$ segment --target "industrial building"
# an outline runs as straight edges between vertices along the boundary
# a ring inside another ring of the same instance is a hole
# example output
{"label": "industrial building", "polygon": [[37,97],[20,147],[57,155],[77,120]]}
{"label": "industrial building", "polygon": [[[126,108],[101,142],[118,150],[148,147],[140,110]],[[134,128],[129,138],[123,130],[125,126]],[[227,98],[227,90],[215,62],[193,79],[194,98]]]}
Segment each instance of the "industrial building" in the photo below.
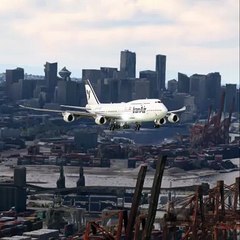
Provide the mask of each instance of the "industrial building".
{"label": "industrial building", "polygon": [[1,195],[0,202],[0,211],[8,211],[12,209],[13,210],[18,212],[22,212],[26,210],[26,199],[27,195],[26,190],[26,168],[22,167],[18,167],[14,169],[14,181],[12,182],[6,182],[8,183],[2,182],[0,184],[0,197]]}

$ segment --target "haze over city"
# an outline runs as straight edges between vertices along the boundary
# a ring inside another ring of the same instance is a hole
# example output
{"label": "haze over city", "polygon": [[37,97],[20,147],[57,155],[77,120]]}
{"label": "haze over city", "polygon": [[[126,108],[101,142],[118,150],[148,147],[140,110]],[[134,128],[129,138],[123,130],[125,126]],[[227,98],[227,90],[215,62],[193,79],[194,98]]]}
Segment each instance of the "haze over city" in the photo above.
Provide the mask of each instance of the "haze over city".
{"label": "haze over city", "polygon": [[222,79],[222,83],[232,83],[239,84],[239,2],[232,0],[211,1],[207,0],[195,1],[186,0],[182,1],[174,0],[166,1],[146,0],[132,1],[126,0],[118,1],[114,0],[88,1],[67,0],[51,1],[21,0],[13,0],[10,5],[8,0],[2,0],[0,8],[0,25],[2,29],[0,43],[0,73],[5,72],[6,68],[24,67],[26,73],[43,75],[43,64],[47,61],[51,62],[57,61],[60,66],[67,66],[74,77],[81,77],[82,69],[94,68],[99,69],[100,66],[119,67],[119,52],[124,49],[128,49],[136,53],[137,72],[148,69],[155,70],[155,56],[160,53],[167,56],[166,80],[177,78],[177,73],[181,72],[191,75],[195,73],[206,74],[210,72],[220,72]]}

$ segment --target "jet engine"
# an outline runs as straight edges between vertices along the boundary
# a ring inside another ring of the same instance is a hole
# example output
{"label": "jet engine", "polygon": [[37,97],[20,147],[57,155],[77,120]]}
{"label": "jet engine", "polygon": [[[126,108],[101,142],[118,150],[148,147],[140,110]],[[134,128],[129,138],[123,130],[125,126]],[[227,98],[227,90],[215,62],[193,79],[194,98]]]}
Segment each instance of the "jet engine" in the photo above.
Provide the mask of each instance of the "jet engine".
{"label": "jet engine", "polygon": [[102,125],[106,123],[107,121],[105,117],[101,116],[97,116],[95,119],[95,123],[99,125]]}
{"label": "jet engine", "polygon": [[64,112],[63,114],[62,112],[63,120],[66,122],[71,122],[75,120],[75,118],[73,114],[68,112]]}
{"label": "jet engine", "polygon": [[156,125],[160,126],[161,125],[162,125],[166,123],[166,119],[164,118],[159,119],[154,121]]}
{"label": "jet engine", "polygon": [[173,113],[171,113],[168,117],[168,121],[172,123],[175,123],[179,121],[179,119],[178,115],[177,115]]}

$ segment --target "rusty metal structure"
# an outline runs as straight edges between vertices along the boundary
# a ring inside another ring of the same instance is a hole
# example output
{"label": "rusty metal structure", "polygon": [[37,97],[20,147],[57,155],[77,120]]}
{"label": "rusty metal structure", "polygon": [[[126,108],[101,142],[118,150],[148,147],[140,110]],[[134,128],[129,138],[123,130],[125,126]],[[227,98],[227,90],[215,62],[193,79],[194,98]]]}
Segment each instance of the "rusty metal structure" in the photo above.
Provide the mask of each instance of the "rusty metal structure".
{"label": "rusty metal structure", "polygon": [[[109,240],[121,239],[121,237],[123,233],[123,228],[125,233],[127,222],[127,215],[126,210],[120,210],[118,211],[112,211],[111,214],[105,214],[101,219],[93,221],[89,221],[87,224],[85,232],[83,236],[83,240],[91,240],[95,239],[98,240],[102,239]],[[114,216],[117,220],[115,224],[111,224],[111,226],[107,226],[108,221],[114,218]],[[107,223],[104,226],[103,223],[103,222]]]}
{"label": "rusty metal structure", "polygon": [[[157,203],[160,191],[162,174],[163,174],[164,162],[158,165],[154,180],[149,207],[147,211],[141,212],[137,211],[139,206],[139,200],[146,169],[144,167],[139,173],[138,180],[135,191],[135,198],[133,201],[130,214],[124,209],[106,211],[102,213],[102,217],[98,220],[88,221],[86,228],[82,234],[68,239],[100,240],[103,239],[112,240],[129,239],[138,240],[158,239],[167,240],[225,240],[229,239],[236,240],[240,240],[240,177],[236,178],[234,184],[229,185],[225,185],[223,181],[218,181],[215,187],[211,189],[206,189],[201,185],[197,187],[195,193],[180,199],[170,200],[164,217],[160,219],[160,229],[154,229],[153,224],[157,209]],[[134,203],[136,200],[136,206]]]}
{"label": "rusty metal structure", "polygon": [[209,190],[208,194],[204,196],[201,186],[199,186],[194,194],[184,199],[180,202],[171,202],[167,213],[162,221],[163,235],[163,240],[177,239],[186,240],[223,240],[228,239],[237,240],[240,236],[240,177],[237,177],[235,183],[229,186],[225,185],[223,181],[218,181],[217,186]]}
{"label": "rusty metal structure", "polygon": [[190,130],[190,142],[192,149],[198,147],[206,147],[215,146],[219,144],[225,144],[229,143],[229,129],[231,121],[232,115],[232,113],[234,109],[235,99],[233,98],[229,114],[227,118],[222,119],[223,112],[225,100],[225,92],[223,91],[221,98],[220,108],[217,114],[216,114],[211,117],[212,112],[212,108],[210,105],[208,113],[208,118],[205,124],[194,124]]}
{"label": "rusty metal structure", "polygon": [[[161,183],[164,169],[166,161],[166,156],[163,156],[158,160],[151,193],[151,198],[149,207],[147,215],[139,215],[138,211],[145,177],[147,169],[147,166],[142,166],[138,175],[138,177],[130,211],[129,217],[126,210],[121,210],[110,211],[110,213],[104,214],[100,220],[88,221],[86,229],[83,235],[84,240],[102,239],[111,240],[115,240],[126,239],[124,240],[140,239],[147,240],[151,238],[152,229],[157,209],[157,205],[161,187]],[[140,232],[140,224],[142,220],[145,223],[144,227]],[[116,224],[110,224],[110,220],[111,221]],[[74,239],[81,239],[79,238],[71,238]]]}
{"label": "rusty metal structure", "polygon": [[[240,177],[238,177],[233,185],[225,185],[223,181],[218,181],[216,186],[208,191],[208,193],[204,193],[202,187],[198,186],[195,193],[181,200],[169,202],[167,212],[161,222],[161,231],[157,231],[147,227],[149,219],[151,219],[151,210],[146,214],[140,214],[135,218],[135,222],[131,238],[126,236],[127,224],[128,219],[126,210],[113,211],[111,214],[105,214],[101,220],[88,223],[83,240],[99,239],[117,240],[120,239],[155,239],[170,240],[174,239],[189,240],[225,240],[227,239],[238,240],[240,236]],[[114,227],[109,227],[99,224],[115,216],[115,223]]]}

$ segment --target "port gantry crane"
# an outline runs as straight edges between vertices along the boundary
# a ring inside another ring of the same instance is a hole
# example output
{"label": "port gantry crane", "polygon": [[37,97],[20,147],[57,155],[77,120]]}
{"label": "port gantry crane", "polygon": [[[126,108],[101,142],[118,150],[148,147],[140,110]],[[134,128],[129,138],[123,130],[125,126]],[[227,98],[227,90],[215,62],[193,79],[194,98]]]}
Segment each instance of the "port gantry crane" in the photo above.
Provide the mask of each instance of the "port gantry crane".
{"label": "port gantry crane", "polygon": [[197,147],[205,147],[214,146],[218,144],[224,144],[229,143],[229,129],[231,121],[232,115],[233,110],[234,112],[235,99],[233,98],[228,117],[222,120],[222,115],[224,107],[225,97],[225,93],[223,90],[221,98],[220,108],[217,114],[216,114],[211,117],[212,109],[211,105],[209,108],[207,122],[204,124],[198,124],[198,123],[193,125],[190,131],[190,143],[192,149],[196,148]]}

